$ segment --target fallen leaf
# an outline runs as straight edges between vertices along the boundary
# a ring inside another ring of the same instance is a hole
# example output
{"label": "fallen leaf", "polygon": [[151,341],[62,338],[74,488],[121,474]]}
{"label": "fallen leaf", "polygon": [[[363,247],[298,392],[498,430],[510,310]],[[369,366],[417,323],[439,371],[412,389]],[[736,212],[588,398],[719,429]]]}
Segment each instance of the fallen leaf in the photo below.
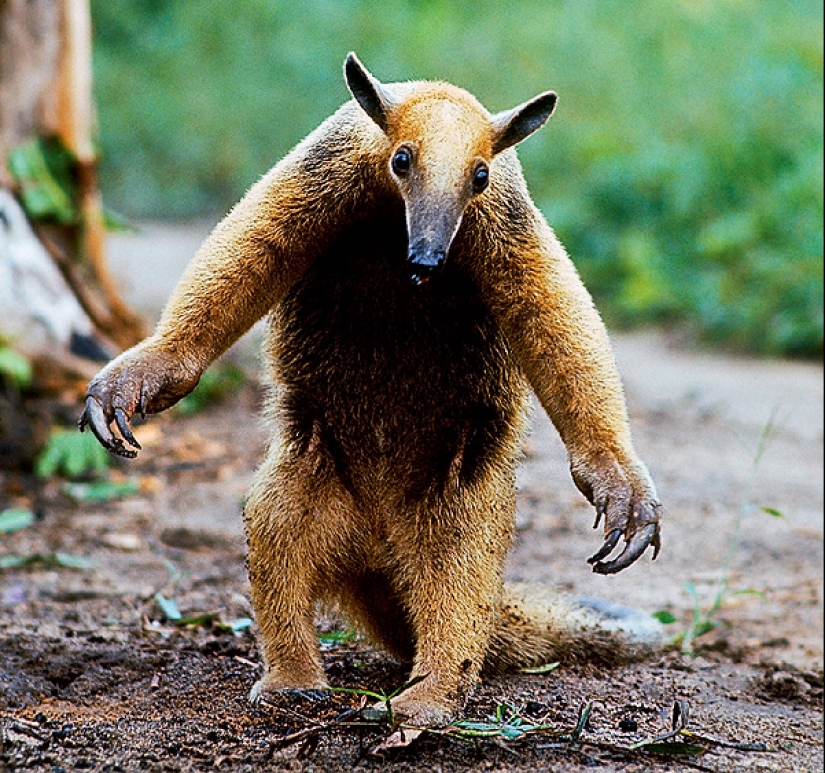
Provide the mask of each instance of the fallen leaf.
{"label": "fallen leaf", "polygon": [[76,501],[83,502],[104,503],[118,499],[138,493],[140,489],[139,484],[132,480],[126,480],[122,482],[99,481],[87,483],[66,483],[63,490]]}
{"label": "fallen leaf", "polygon": [[0,556],[0,569],[21,568],[35,566],[41,566],[45,568],[61,567],[82,570],[88,570],[94,567],[92,562],[82,557],[67,553],[59,552],[54,554],[32,554],[28,555],[12,554]]}
{"label": "fallen leaf", "polygon": [[706,748],[702,746],[675,741],[671,742],[653,742],[636,747],[650,753],[662,756],[699,756],[707,752]]}
{"label": "fallen leaf", "polygon": [[129,552],[139,551],[143,545],[141,538],[137,534],[131,533],[108,533],[103,536],[101,541],[110,547]]}
{"label": "fallen leaf", "polygon": [[399,728],[376,746],[371,753],[376,754],[393,749],[406,747],[410,745],[422,735],[426,731],[418,728]]}
{"label": "fallen leaf", "polygon": [[560,666],[560,662],[555,662],[544,664],[539,666],[520,669],[520,673],[535,675],[548,673],[556,669]]}
{"label": "fallen leaf", "polygon": [[177,604],[173,599],[169,599],[158,592],[154,597],[156,602],[167,619],[174,622],[179,621],[183,618],[182,617]]}
{"label": "fallen leaf", "polygon": [[35,519],[34,515],[30,510],[22,508],[13,508],[4,510],[0,514],[0,533],[4,533],[8,534],[26,528],[34,523]]}

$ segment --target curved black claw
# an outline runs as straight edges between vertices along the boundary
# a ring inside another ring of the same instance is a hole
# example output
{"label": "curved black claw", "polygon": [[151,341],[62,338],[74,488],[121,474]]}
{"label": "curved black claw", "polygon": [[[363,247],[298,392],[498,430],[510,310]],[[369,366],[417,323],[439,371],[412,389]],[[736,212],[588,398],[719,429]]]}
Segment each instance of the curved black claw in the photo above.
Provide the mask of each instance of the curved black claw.
{"label": "curved black claw", "polygon": [[315,704],[331,698],[329,690],[320,688],[309,688],[305,689],[295,688],[282,688],[268,689],[263,687],[261,682],[257,682],[250,691],[249,700],[253,707],[258,708],[262,706],[277,706],[282,704],[283,700],[292,700],[299,699]]}
{"label": "curved black claw", "polygon": [[597,529],[600,523],[602,518],[605,514],[607,509],[606,503],[599,503],[596,507],[596,515],[595,520],[593,525],[593,529]]}
{"label": "curved black claw", "polygon": [[330,693],[328,690],[318,689],[301,689],[293,688],[282,691],[287,695],[297,697],[313,703],[321,702],[330,698]]}
{"label": "curved black claw", "polygon": [[115,414],[115,421],[125,441],[138,450],[142,448],[139,443],[133,435],[126,412],[121,408],[116,408],[114,412]]}
{"label": "curved black claw", "polygon": [[617,545],[622,533],[620,529],[613,529],[607,536],[601,548],[594,555],[587,559],[587,562],[591,564],[596,564],[611,553]]}
{"label": "curved black claw", "polygon": [[137,451],[126,447],[121,440],[112,433],[103,406],[96,397],[89,395],[86,399],[84,411],[79,420],[79,428],[81,432],[88,426],[103,447],[113,454],[126,458],[133,458],[137,456]]}
{"label": "curved black claw", "polygon": [[655,560],[658,556],[661,549],[661,541],[660,530],[657,528],[655,533],[650,543],[653,548],[653,555],[651,560]]}
{"label": "curved black claw", "polygon": [[608,540],[600,551],[593,557],[595,561],[588,559],[593,565],[593,571],[600,574],[613,574],[625,569],[639,558],[652,543],[654,550],[654,559],[658,555],[660,544],[659,527],[658,523],[651,523],[636,532],[626,544],[623,551],[613,560],[602,563],[601,559],[611,551],[616,542],[606,553],[602,554],[610,539],[619,530],[615,530],[609,535]]}

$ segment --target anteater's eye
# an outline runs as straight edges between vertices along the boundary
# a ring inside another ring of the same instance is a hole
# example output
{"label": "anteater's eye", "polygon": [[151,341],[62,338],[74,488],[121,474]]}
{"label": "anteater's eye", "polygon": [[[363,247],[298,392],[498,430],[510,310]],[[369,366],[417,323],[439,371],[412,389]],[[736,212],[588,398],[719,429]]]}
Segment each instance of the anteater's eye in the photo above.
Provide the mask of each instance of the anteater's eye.
{"label": "anteater's eye", "polygon": [[412,155],[410,150],[405,147],[400,147],[395,153],[392,158],[392,169],[397,175],[402,176],[408,172],[412,163]]}
{"label": "anteater's eye", "polygon": [[475,193],[480,193],[486,189],[489,183],[489,170],[485,164],[479,164],[474,173],[473,178],[473,189]]}

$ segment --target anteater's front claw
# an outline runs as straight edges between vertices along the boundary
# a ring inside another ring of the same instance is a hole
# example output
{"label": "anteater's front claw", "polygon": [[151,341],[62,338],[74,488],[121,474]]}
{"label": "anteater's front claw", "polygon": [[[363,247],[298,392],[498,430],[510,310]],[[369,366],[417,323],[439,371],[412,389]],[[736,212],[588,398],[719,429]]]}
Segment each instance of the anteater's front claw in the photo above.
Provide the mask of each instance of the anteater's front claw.
{"label": "anteater's front claw", "polygon": [[[86,399],[85,407],[78,424],[80,431],[84,431],[87,425],[104,448],[116,455],[127,458],[133,458],[137,455],[137,451],[125,446],[121,439],[115,436],[112,431],[103,406],[96,397],[89,395]],[[137,448],[139,447],[128,426],[128,422],[122,409],[115,409],[115,420],[126,440]],[[122,431],[125,424],[127,431]],[[122,415],[118,415],[118,410]]]}
{"label": "anteater's front claw", "polygon": [[116,424],[122,435],[124,440],[136,449],[141,449],[141,446],[134,436],[130,426],[128,416],[122,408],[116,408],[114,412]]}
{"label": "anteater's front claw", "polygon": [[618,540],[618,535],[608,550],[604,552],[613,536],[618,534],[618,529],[611,532],[601,550],[588,561],[593,564],[593,571],[600,574],[614,574],[628,567],[640,557],[650,545],[653,545],[654,551],[653,559],[657,557],[660,547],[659,523],[649,523],[633,534],[626,544],[623,551],[613,560],[606,562],[600,560],[610,553]]}
{"label": "anteater's front claw", "polygon": [[[621,529],[613,529],[607,536],[602,546],[594,555],[587,559],[587,562],[591,564],[596,564],[609,555],[613,551],[621,536]],[[597,519],[596,525],[598,525],[598,521]]]}

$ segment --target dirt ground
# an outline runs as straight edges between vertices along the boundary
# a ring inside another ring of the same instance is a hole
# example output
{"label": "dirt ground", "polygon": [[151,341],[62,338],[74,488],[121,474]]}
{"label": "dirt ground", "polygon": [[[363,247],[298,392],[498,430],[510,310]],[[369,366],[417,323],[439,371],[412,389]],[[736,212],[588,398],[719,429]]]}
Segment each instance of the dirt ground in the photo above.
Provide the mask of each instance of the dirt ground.
{"label": "dirt ground", "polygon": [[[218,769],[237,771],[451,771],[604,770],[823,771],[823,372],[819,365],[755,360],[693,351],[668,334],[652,333],[614,336],[617,357],[625,381],[637,449],[650,468],[667,509],[661,557],[653,564],[647,556],[615,578],[591,574],[585,560],[600,543],[589,507],[571,483],[561,443],[546,418],[537,411],[519,479],[518,540],[507,569],[510,578],[546,582],[576,594],[605,597],[652,612],[668,610],[678,619],[667,632],[685,631],[694,613],[693,585],[702,611],[710,608],[719,578],[727,578],[727,600],[713,618],[722,625],[695,641],[691,655],[670,648],[644,662],[614,669],[563,665],[548,673],[483,678],[465,716],[488,724],[499,711],[497,736],[466,739],[435,733],[395,752],[371,753],[387,731],[359,719],[360,696],[337,691],[320,700],[299,696],[253,711],[245,698],[260,669],[252,630],[239,621],[251,615],[247,599],[241,500],[266,443],[258,415],[262,394],[254,380],[231,398],[196,416],[157,416],[136,429],[144,450],[136,461],[117,463],[115,474],[140,482],[140,492],[106,503],[76,502],[57,479],[44,484],[0,470],[0,509],[21,505],[37,512],[35,525],[0,537],[0,556],[69,554],[92,562],[86,569],[45,562],[0,572],[0,770],[193,771]],[[156,227],[115,242],[114,259],[137,303],[153,314],[201,233]],[[329,630],[334,621],[322,620],[322,639],[327,672],[334,686],[391,691],[405,681],[404,667],[363,642]],[[692,757],[654,755],[631,746],[669,730],[675,702],[689,706],[688,731],[729,745],[694,739],[707,753]],[[169,622],[156,594],[175,601],[189,626]],[[254,335],[235,354],[247,365],[254,361]],[[141,250],[140,272],[164,281],[137,282],[132,258]],[[574,733],[583,706],[591,707],[588,721]],[[530,724],[546,728],[519,735]]]}

